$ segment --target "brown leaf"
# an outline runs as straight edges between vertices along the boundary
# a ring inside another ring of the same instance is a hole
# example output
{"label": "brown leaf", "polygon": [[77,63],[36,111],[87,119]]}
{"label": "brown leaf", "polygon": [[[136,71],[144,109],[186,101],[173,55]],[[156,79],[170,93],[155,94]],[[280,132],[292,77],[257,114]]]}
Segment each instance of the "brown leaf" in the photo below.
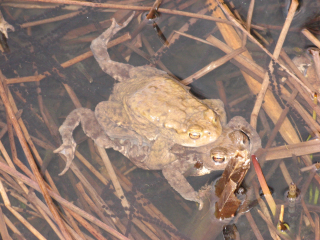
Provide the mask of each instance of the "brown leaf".
{"label": "brown leaf", "polygon": [[237,183],[236,183],[231,180],[229,180],[222,192],[220,197],[218,201],[215,205],[216,209],[215,210],[215,215],[217,219],[221,219],[233,217],[239,206],[240,206],[241,202],[235,195],[234,192],[237,188]]}
{"label": "brown leaf", "polygon": [[225,185],[231,180],[237,184],[237,185],[236,189],[242,182],[250,166],[250,158],[248,158],[248,154],[247,150],[243,150],[245,151],[238,151],[235,155],[235,157],[231,158],[229,162],[222,175],[222,176],[216,184],[215,188],[215,192],[216,196],[220,197],[225,188]]}

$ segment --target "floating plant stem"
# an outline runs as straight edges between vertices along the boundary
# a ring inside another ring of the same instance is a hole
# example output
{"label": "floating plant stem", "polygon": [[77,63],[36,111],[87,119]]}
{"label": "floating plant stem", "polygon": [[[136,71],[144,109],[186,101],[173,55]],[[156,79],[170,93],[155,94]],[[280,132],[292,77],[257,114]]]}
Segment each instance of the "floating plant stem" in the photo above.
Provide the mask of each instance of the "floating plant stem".
{"label": "floating plant stem", "polygon": [[259,163],[255,155],[252,155],[252,162],[254,166],[258,179],[265,197],[271,211],[273,215],[275,215],[276,209],[276,205],[273,199],[268,186],[265,179],[263,174]]}

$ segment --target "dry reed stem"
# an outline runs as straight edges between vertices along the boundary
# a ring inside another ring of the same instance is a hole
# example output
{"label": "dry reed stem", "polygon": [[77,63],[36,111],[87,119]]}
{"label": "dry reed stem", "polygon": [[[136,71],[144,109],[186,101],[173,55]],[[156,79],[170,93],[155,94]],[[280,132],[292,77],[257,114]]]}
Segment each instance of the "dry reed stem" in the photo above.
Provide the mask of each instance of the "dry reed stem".
{"label": "dry reed stem", "polygon": [[[254,8],[255,0],[251,0],[250,3],[248,10],[246,24],[246,29],[249,33],[250,32],[252,17]],[[247,35],[243,34],[242,45],[244,47],[245,47],[247,40]]]}
{"label": "dry reed stem", "polygon": [[311,32],[306,29],[304,29],[301,31],[303,35],[315,45],[319,48],[320,48],[320,42]]}
{"label": "dry reed stem", "polygon": [[[242,55],[238,55],[234,57],[234,60],[239,64],[235,64],[231,59],[231,63],[232,62],[240,68],[240,70],[245,70],[243,71],[249,72],[249,74],[254,76],[259,79],[262,79],[264,75],[264,69],[262,68],[254,62],[246,57]],[[180,35],[193,39],[198,41],[218,48],[222,51],[228,54],[234,51],[233,49],[218,39],[214,37],[211,35],[208,36],[206,40],[184,33],[178,31],[174,31]]]}
{"label": "dry reed stem", "polygon": [[[142,41],[148,52],[150,56],[152,56],[154,59],[155,53],[152,48],[149,42],[145,36],[141,33],[141,37]],[[169,75],[174,77],[175,78],[177,77],[175,76],[174,76],[168,68],[164,65],[160,59],[159,57],[159,59],[155,61],[156,60],[152,59],[152,63],[154,63],[155,62],[161,69],[169,74]]]}
{"label": "dry reed stem", "polygon": [[[263,46],[248,32],[244,28],[239,22],[233,18],[232,14],[228,8],[227,10],[226,5],[225,5],[221,2],[219,2],[223,0],[217,0],[217,1],[221,8],[231,21],[240,29],[241,29],[244,34],[248,35],[249,39],[254,43],[260,47],[265,53],[279,65],[283,68],[285,72],[291,76],[295,81],[303,87],[305,91],[309,93],[312,97],[314,93],[298,78],[285,66],[276,58]],[[230,44],[235,48],[239,48],[240,42],[241,41],[238,35],[236,35],[236,32],[231,32],[236,30],[231,30],[231,26],[227,26],[223,24],[217,22],[217,26],[222,26],[222,30],[228,28],[228,32],[232,34],[231,38],[228,33],[224,38],[227,43],[228,41],[228,45],[231,45]],[[215,2],[209,7],[213,10],[216,5]],[[221,18],[225,19],[225,17],[222,12],[218,12],[221,17]],[[217,10],[217,8],[213,13],[213,14],[217,14],[217,12],[221,9]],[[248,56],[248,52],[243,53],[247,56]],[[212,0],[207,0],[210,1],[214,1]],[[248,84],[249,86],[250,88],[250,84]]]}
{"label": "dry reed stem", "polygon": [[236,56],[244,52],[245,50],[245,49],[241,47],[229,53],[222,57],[217,60],[213,61],[209,64],[190,76],[180,82],[183,84],[186,85],[192,84],[191,83],[217,68]]}
{"label": "dry reed stem", "polygon": [[252,162],[254,166],[255,171],[257,175],[259,182],[265,197],[271,211],[274,217],[276,209],[276,205],[273,198],[271,194],[268,186],[265,179],[258,161],[254,155],[252,155]]}
{"label": "dry reed stem", "polygon": [[21,233],[10,220],[10,219],[5,216],[7,215],[4,215],[5,222],[9,228],[10,228],[13,233],[17,235],[19,240],[26,240]]}
{"label": "dry reed stem", "polygon": [[3,201],[6,207],[7,206],[11,206],[11,204],[6,192],[2,182],[0,179],[0,193]]}
{"label": "dry reed stem", "polygon": [[[265,150],[269,150],[267,149],[270,148],[272,143],[274,140],[285,118],[289,111],[289,107],[286,105],[285,109],[281,112],[280,116],[275,125],[270,135],[267,143],[265,147]],[[287,102],[287,104],[289,104],[294,100],[298,93],[299,92],[295,89],[294,88]]]}
{"label": "dry reed stem", "polygon": [[[121,234],[98,219],[87,213],[71,203],[63,198],[59,195],[53,191],[48,189],[49,194],[57,201],[64,206],[83,217],[95,224],[119,239],[128,239]],[[39,185],[36,182],[15,170],[11,168],[5,164],[1,162],[0,163],[0,169],[5,172],[14,177],[19,179],[29,186],[33,188],[38,191],[40,191]]]}
{"label": "dry reed stem", "polygon": [[293,181],[288,171],[284,162],[285,161],[281,161],[281,163],[279,165],[280,168],[284,178],[288,186],[290,186],[290,185]]}
{"label": "dry reed stem", "polygon": [[[48,76],[52,75],[48,72],[43,73],[45,74],[40,74],[35,76],[31,76],[15,78],[6,79],[6,84],[10,84],[26,82],[30,82],[39,81],[43,79],[47,76]],[[91,50],[80,55],[61,64],[62,67],[65,68],[69,67],[75,64],[88,58],[93,56],[93,52],[92,54]],[[127,33],[111,41],[107,44],[107,47],[110,48],[130,39],[131,39],[131,35]]]}
{"label": "dry reed stem", "polygon": [[97,171],[83,155],[77,151],[75,151],[75,155],[90,171],[105,185],[107,185],[108,184],[108,180],[98,171]]}
{"label": "dry reed stem", "polygon": [[37,88],[36,90],[38,95],[37,98],[40,111],[42,118],[49,131],[56,143],[60,145],[61,143],[60,137],[58,134],[58,128],[48,111],[43,102],[43,100],[40,86],[40,82],[36,82]]}
{"label": "dry reed stem", "polygon": [[48,23],[50,23],[63,20],[66,19],[71,18],[79,14],[81,12],[72,12],[74,13],[70,13],[66,14],[51,18],[41,20],[32,22],[28,22],[20,25],[21,28],[26,28],[31,27]]}
{"label": "dry reed stem", "polygon": [[268,161],[270,160],[274,160],[284,158],[289,158],[293,156],[291,155],[300,156],[307,155],[315,153],[320,152],[320,146],[319,141],[320,140],[316,139],[315,140],[311,140],[307,142],[301,142],[296,144],[292,144],[281,146],[271,148],[267,151],[265,159]]}
{"label": "dry reed stem", "polygon": [[84,199],[94,212],[103,220],[105,220],[106,217],[103,214],[90,198],[85,191],[85,190],[81,182],[80,182],[76,184],[76,186],[79,191]]}
{"label": "dry reed stem", "polygon": [[[35,180],[34,176],[29,168],[27,168],[27,166],[18,159],[16,150],[14,138],[13,127],[11,122],[9,118],[7,116],[7,127],[9,140],[11,148],[12,155],[13,161],[23,172],[31,178]],[[1,151],[2,146],[0,146],[0,151]]]}
{"label": "dry reed stem", "polygon": [[313,228],[314,231],[315,227],[315,224],[307,207],[303,198],[302,197],[300,203],[304,211],[304,212],[308,219],[310,223],[312,228]]}
{"label": "dry reed stem", "polygon": [[6,206],[9,211],[25,226],[28,230],[34,234],[34,236],[41,240],[45,240],[47,239],[43,237],[29,222],[24,219],[22,215],[21,215],[11,207],[10,206]]}
{"label": "dry reed stem", "polygon": [[[294,100],[295,101],[288,102],[290,106],[292,106],[299,114],[306,123],[316,137],[320,139],[320,133],[319,135],[320,127],[320,126],[306,110],[302,107],[298,101]],[[287,100],[287,98],[286,96],[282,96],[283,99]]]}
{"label": "dry reed stem", "polygon": [[308,51],[312,54],[314,63],[314,65],[316,72],[317,77],[317,81],[320,82],[320,57],[319,52],[320,54],[319,50],[320,52],[319,48],[309,48]]}
{"label": "dry reed stem", "polygon": [[304,183],[302,187],[301,186],[301,190],[300,194],[302,199],[304,198],[306,193],[308,190],[310,184],[316,174],[317,170],[318,169],[314,168],[310,170],[309,175],[307,179]]}
{"label": "dry reed stem", "polygon": [[[294,16],[296,10],[299,4],[297,0],[292,0],[291,3],[288,14],[285,21],[284,25],[277,42],[273,55],[274,58],[278,59],[281,50],[290,26]],[[258,95],[253,109],[251,115],[250,123],[253,128],[256,129],[257,125],[257,118],[265,95],[268,87],[269,85],[269,76],[268,72],[266,72],[264,77],[259,94]],[[271,60],[268,67],[270,71],[271,75],[273,73],[274,69],[272,60]]]}
{"label": "dry reed stem", "polygon": [[300,169],[301,172],[309,171],[313,169],[317,170],[318,169],[320,168],[320,164],[318,163],[316,163],[314,164]]}
{"label": "dry reed stem", "polygon": [[319,219],[319,215],[315,212],[313,212],[315,216],[315,240],[320,240],[320,230]]}
{"label": "dry reed stem", "polygon": [[69,211],[69,212],[73,217],[74,218],[86,229],[95,237],[100,240],[106,240],[106,238],[105,238],[95,229],[84,219],[80,216],[71,211]]}
{"label": "dry reed stem", "polygon": [[[9,235],[7,227],[5,220],[5,216],[3,214],[1,206],[0,208],[0,232],[2,239],[7,240],[8,238],[8,240],[12,238]],[[2,183],[1,184],[2,186]]]}
{"label": "dry reed stem", "polygon": [[[258,201],[259,205],[261,209],[264,214],[265,217],[271,222],[272,222],[270,214],[268,208],[263,200],[261,199],[259,191],[257,182],[255,181],[253,181],[253,185],[256,198]],[[276,232],[268,226],[269,231],[271,236],[274,240],[280,240],[280,239]]]}
{"label": "dry reed stem", "polygon": [[[42,165],[43,162],[38,152],[33,143],[26,127],[24,123],[21,118],[18,121],[20,126],[27,141],[31,149],[39,164],[40,165]],[[52,189],[57,193],[58,193],[58,191],[49,173],[46,170],[45,175],[45,176]],[[18,111],[18,110],[14,100],[10,91],[9,89],[8,91],[8,95],[11,106],[16,114]]]}
{"label": "dry reed stem", "polygon": [[[12,161],[7,152],[2,143],[2,141],[0,141],[0,150],[5,159],[7,163],[11,168],[16,169]],[[17,180],[18,183],[24,191],[24,192],[28,193],[28,189],[21,181]]]}
{"label": "dry reed stem", "polygon": [[[149,11],[150,7],[139,6],[125,5],[114,4],[100,3],[95,3],[79,1],[57,0],[26,0],[24,1],[37,2],[43,2],[50,3],[63,4],[78,5],[91,7],[100,8],[124,9],[130,10],[143,11]],[[232,25],[234,25],[234,24],[227,20],[217,18],[210,16],[187,12],[175,10],[160,8],[158,8],[157,12],[168,14],[184,16],[193,18],[197,18],[211,21],[220,22]]]}
{"label": "dry reed stem", "polygon": [[[3,102],[6,107],[6,111],[11,120],[23,150],[31,168],[33,173],[35,176],[40,187],[42,193],[47,204],[48,204],[49,208],[53,215],[55,220],[59,227],[62,232],[62,233],[66,240],[72,239],[68,232],[67,231],[63,222],[52,200],[47,191],[47,189],[41,175],[35,162],[32,154],[24,136],[22,131],[16,118],[12,108],[9,102],[9,100],[5,92],[4,87],[2,81],[0,81],[0,92],[1,98]],[[4,79],[2,73],[1,74],[1,80]]]}
{"label": "dry reed stem", "polygon": [[125,196],[121,186],[119,182],[115,172],[108,156],[104,148],[97,146],[97,148],[102,159],[104,163],[109,175],[115,189],[117,196],[121,201],[122,206],[123,206],[126,212],[129,210],[130,206],[130,205]]}
{"label": "dry reed stem", "polygon": [[155,1],[149,12],[146,17],[147,19],[151,19],[155,18],[155,14],[158,8],[160,7],[162,0],[155,0]]}
{"label": "dry reed stem", "polygon": [[[28,193],[28,199],[30,199],[33,204],[34,204],[37,209],[37,210],[41,215],[47,222],[49,225],[59,238],[59,239],[64,240],[64,238],[61,234],[59,230],[56,225],[51,219],[53,217],[51,213],[47,207],[47,206],[43,204],[43,206],[38,205],[37,200],[42,201],[38,199],[34,192],[30,193],[29,195]],[[47,210],[47,214],[44,210],[42,209],[46,209]]]}
{"label": "dry reed stem", "polygon": [[[148,213],[152,216],[155,216],[169,226],[174,229],[177,230],[175,226],[151,203],[147,203],[149,202],[145,199],[142,199],[143,203],[143,207],[146,211]],[[114,169],[118,176],[122,187],[128,192],[128,191],[132,191],[132,188],[133,184],[116,168],[114,168]],[[137,195],[142,195],[142,193],[138,191],[137,190]],[[175,239],[175,235],[172,234],[169,232],[171,235],[173,239]]]}
{"label": "dry reed stem", "polygon": [[261,233],[258,228],[250,212],[246,212],[245,215],[255,235],[258,240],[264,240],[263,235],[262,237]]}
{"label": "dry reed stem", "polygon": [[[176,42],[179,39],[180,35],[175,33],[176,32],[171,32],[171,33],[167,39],[169,43],[169,46],[163,45],[160,47],[154,55],[154,57],[157,59],[161,59],[157,57],[162,54],[164,49],[166,49]],[[183,32],[183,33],[188,31],[190,27],[191,26],[195,24],[198,20],[197,18],[190,18],[179,30],[178,28],[178,32]],[[207,12],[207,8],[203,8],[205,9],[202,9],[198,12],[196,13],[199,14],[203,15]]]}
{"label": "dry reed stem", "polygon": [[[263,104],[264,109],[273,122],[275,123],[279,117],[282,110],[272,93],[268,90],[265,96],[265,101]],[[226,42],[233,48],[239,48],[241,40],[234,30],[231,26],[219,23],[216,23],[220,30]],[[288,119],[286,118],[282,126],[279,131],[282,136],[287,143],[291,144],[301,142],[295,130]],[[257,89],[261,89],[261,85],[254,79],[242,71],[245,79],[249,87],[254,94],[257,94]],[[212,10],[216,10],[212,12],[216,17],[225,18],[225,17],[221,10],[216,8],[217,5],[214,1],[210,0],[211,5],[208,7]],[[257,43],[272,59],[274,57],[265,49],[250,35],[247,36]],[[250,34],[245,31],[241,25],[231,18],[234,23],[247,34]],[[244,55],[252,60],[251,56],[247,51],[242,54]],[[222,7],[225,12],[230,15],[228,10],[224,4]],[[295,80],[300,83],[301,81],[295,77]],[[313,94],[309,89],[308,93],[313,96]],[[306,164],[311,164],[307,158]],[[289,76],[293,74],[288,71]],[[279,63],[275,58],[275,62]],[[280,62],[281,68],[283,66]]]}

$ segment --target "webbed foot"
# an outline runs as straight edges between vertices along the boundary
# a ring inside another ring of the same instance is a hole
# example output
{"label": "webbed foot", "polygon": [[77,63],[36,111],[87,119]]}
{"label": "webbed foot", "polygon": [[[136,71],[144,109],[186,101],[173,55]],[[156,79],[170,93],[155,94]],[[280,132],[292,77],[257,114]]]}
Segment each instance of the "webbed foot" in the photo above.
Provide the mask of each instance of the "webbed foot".
{"label": "webbed foot", "polygon": [[74,159],[74,155],[76,147],[76,144],[74,140],[72,138],[70,141],[66,142],[63,143],[60,147],[53,151],[55,153],[59,153],[63,154],[66,158],[67,160],[66,165],[64,169],[59,175],[60,176],[64,174],[69,168],[71,164],[73,159]]}
{"label": "webbed foot", "polygon": [[3,16],[1,12],[0,13],[0,32],[2,32],[8,40],[8,34],[7,32],[9,28],[11,31],[15,31],[14,27],[5,21]]}

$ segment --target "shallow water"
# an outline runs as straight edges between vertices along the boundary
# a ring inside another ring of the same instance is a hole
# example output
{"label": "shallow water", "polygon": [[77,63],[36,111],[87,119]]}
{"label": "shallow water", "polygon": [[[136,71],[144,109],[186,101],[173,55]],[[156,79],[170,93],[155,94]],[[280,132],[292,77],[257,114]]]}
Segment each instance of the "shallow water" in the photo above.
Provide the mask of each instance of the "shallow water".
{"label": "shallow water", "polygon": [[[66,5],[61,5],[4,1],[1,11],[6,20],[16,28],[15,32],[9,32],[8,46],[11,51],[0,55],[0,67],[18,108],[23,110],[22,118],[31,136],[51,144],[47,150],[37,142],[36,147],[42,159],[49,161],[47,169],[63,197],[83,209],[100,218],[81,197],[80,193],[75,186],[79,180],[70,170],[64,176],[58,176],[66,164],[56,154],[52,155],[52,149],[60,145],[60,136],[56,130],[75,107],[63,84],[68,84],[78,98],[82,106],[94,109],[97,103],[107,99],[111,93],[115,80],[103,72],[93,57],[87,57],[78,63],[68,66],[67,61],[90,51],[90,42],[109,26],[113,16],[121,23],[131,14],[131,10],[117,10]],[[105,201],[112,212],[104,213],[121,218],[123,224],[120,231],[134,239],[215,239],[222,239],[222,223],[212,222],[209,199],[201,212],[196,204],[185,200],[169,186],[160,171],[147,171],[136,168],[123,176],[134,165],[119,152],[108,149],[107,152],[120,177],[128,186],[124,187],[126,197],[132,207],[128,221],[119,200],[115,195],[111,184],[99,181],[78,159],[74,161],[97,194]],[[126,61],[135,66],[158,62],[157,67],[169,72],[181,80],[185,79],[210,63],[226,55],[215,47],[181,36],[155,59],[153,55],[164,45],[151,23],[142,29],[137,40],[127,41],[144,52],[142,56],[129,49],[123,43],[111,48],[109,52],[112,58],[122,62]],[[231,62],[227,62],[190,84],[191,92],[200,98],[220,98],[225,101],[228,120],[235,116],[243,116],[249,123],[256,96],[250,90],[238,67]],[[285,19],[287,3],[275,1],[262,2],[256,1],[252,20],[255,37],[258,33],[271,44],[265,47],[272,52]],[[297,235],[305,239],[315,239],[312,224],[319,227],[319,203],[314,200],[319,183],[314,180],[309,190],[305,190],[305,202],[314,222],[310,222],[304,214],[300,202],[292,209],[285,208],[284,221],[288,223],[291,229],[290,236],[295,239]],[[296,17],[288,34],[283,48],[291,58],[312,45],[299,31],[306,25],[317,35],[317,22],[311,21],[318,16],[316,5],[311,1],[302,8]],[[274,190],[274,197],[278,207],[284,202],[284,193],[288,186],[282,174],[284,164],[272,170],[272,166],[277,161],[267,161],[262,170],[265,175],[271,170],[267,182]],[[77,150],[98,170],[108,179],[106,171],[93,146],[87,139],[81,129],[77,128],[74,134],[78,146]],[[191,19],[185,16],[162,13],[156,23],[168,41],[171,33],[178,30]],[[205,40],[210,34],[223,41],[221,34],[214,21],[198,19],[186,33]],[[308,178],[308,172],[300,173],[299,169],[305,166],[302,158],[290,157],[283,161],[293,181],[301,188]],[[205,1],[165,1],[160,7],[195,13],[207,7]],[[257,132],[262,136],[262,145],[264,148],[275,125],[263,110],[258,120]],[[302,141],[306,141],[309,134],[305,122],[298,113],[291,108],[289,112],[290,120]],[[260,48],[248,39],[246,46],[256,63],[267,70],[270,59]],[[234,222],[242,239],[256,239],[245,213]],[[254,204],[250,212],[264,239],[271,239],[267,226],[258,213],[259,205]],[[49,226],[40,217],[29,221],[48,239],[58,239]],[[191,177],[187,180],[197,189],[220,176],[221,171],[200,177]],[[275,78],[271,80],[270,90],[278,101],[282,93],[277,88],[282,76],[276,65]],[[126,32],[133,33],[139,26],[138,17],[143,11],[137,11],[133,21],[115,37],[123,36]],[[250,1],[234,1],[236,11],[245,19]],[[152,6],[153,1],[117,1],[116,4]],[[18,222],[17,227],[27,240],[36,238]],[[77,12],[76,16],[66,16],[66,19],[46,23],[42,20]],[[283,138],[278,134],[272,147],[285,145]],[[141,219],[151,230],[144,232],[136,225]],[[297,99],[311,114],[311,109],[300,95]],[[2,122],[6,122],[6,115],[2,105],[0,115]],[[253,181],[258,182],[256,178],[245,182],[245,186],[253,188]],[[14,222],[18,221],[3,207],[4,213]],[[20,202],[10,197],[13,206],[23,206]],[[4,143],[9,141],[7,134],[1,139]],[[312,162],[317,162],[318,154],[314,153]],[[104,231],[100,231],[107,238],[111,236]],[[22,161],[24,155],[17,155]],[[46,121],[43,114],[50,117]],[[11,153],[8,143],[6,149]],[[164,217],[159,220],[160,212]],[[289,86],[284,86],[291,93]],[[42,94],[38,94],[40,86]],[[90,234],[81,227],[86,234]]]}

